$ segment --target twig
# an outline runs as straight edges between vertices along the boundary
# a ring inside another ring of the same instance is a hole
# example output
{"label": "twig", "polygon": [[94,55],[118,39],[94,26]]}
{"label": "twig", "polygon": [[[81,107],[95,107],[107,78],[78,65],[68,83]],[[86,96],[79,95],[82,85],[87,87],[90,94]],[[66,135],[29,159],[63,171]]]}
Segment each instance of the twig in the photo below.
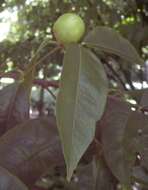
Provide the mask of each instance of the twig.
{"label": "twig", "polygon": [[135,90],[135,87],[133,85],[131,80],[129,76],[130,75],[129,71],[127,71],[124,69],[123,68],[121,62],[119,61],[118,63],[123,74],[127,82],[130,86],[132,90]]}
{"label": "twig", "polygon": [[36,85],[39,85],[46,89],[46,88],[51,87],[58,88],[59,86],[59,81],[51,81],[40,79],[35,79],[33,83]]}
{"label": "twig", "polygon": [[126,90],[127,92],[127,89],[124,82],[120,76],[112,67],[107,61],[102,62],[105,64],[106,64],[109,69],[116,77],[122,85],[125,91]]}
{"label": "twig", "polygon": [[[44,88],[53,87],[54,88],[58,88],[59,86],[59,81],[50,81],[42,79],[34,79],[33,84],[36,85],[42,86]],[[6,77],[15,79],[16,80],[20,77],[16,74],[18,73],[10,72],[8,73],[4,73],[0,74],[0,78]]]}
{"label": "twig", "polygon": [[45,89],[50,93],[54,100],[56,100],[56,97],[55,94],[52,92],[53,91],[48,88]]}
{"label": "twig", "polygon": [[39,53],[44,46],[46,46],[43,44],[45,43],[41,44],[37,51],[35,55],[32,59],[29,65],[28,66],[27,70],[25,72],[24,78],[27,77],[30,72],[39,64],[46,58],[49,56],[50,56],[60,49],[61,49],[61,46],[60,45],[56,47],[40,59],[39,58],[39,62],[38,60],[37,62]]}
{"label": "twig", "polygon": [[[33,84],[42,86],[44,88],[53,87],[54,88],[58,88],[59,86],[59,81],[50,81],[43,79],[34,79]],[[20,72],[16,72],[10,71],[12,72],[0,73],[0,78],[7,77],[5,78],[9,77],[7,78],[12,78],[16,80],[22,77],[18,76],[20,75]]]}
{"label": "twig", "polygon": [[40,63],[44,61],[42,60],[44,60],[48,57],[55,53],[56,52],[60,49],[61,49],[61,46],[58,46],[44,56],[36,63],[36,65],[40,64]]}
{"label": "twig", "polygon": [[[120,76],[113,68],[104,57],[103,59],[102,57],[101,61],[102,63],[108,67],[108,68],[117,79],[121,84],[126,92],[128,89],[127,89],[124,82]],[[94,54],[98,57],[98,54],[94,51],[96,50],[92,50]],[[88,43],[87,45],[89,45]]]}

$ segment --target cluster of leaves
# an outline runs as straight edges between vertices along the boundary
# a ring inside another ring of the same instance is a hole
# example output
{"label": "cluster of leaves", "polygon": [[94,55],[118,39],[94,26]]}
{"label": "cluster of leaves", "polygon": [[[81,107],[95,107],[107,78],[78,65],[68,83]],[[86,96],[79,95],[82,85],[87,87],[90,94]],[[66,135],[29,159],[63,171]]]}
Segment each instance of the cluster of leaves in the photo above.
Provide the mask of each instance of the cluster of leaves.
{"label": "cluster of leaves", "polygon": [[[16,79],[15,83],[3,88],[0,92],[0,177],[0,189],[9,190],[25,189],[32,188],[38,179],[55,167],[61,168],[62,174],[66,177],[65,171],[67,170],[67,179],[72,181],[68,184],[64,179],[64,185],[65,189],[92,190],[113,190],[118,189],[119,183],[123,190],[132,189],[132,187],[138,183],[141,188],[147,188],[148,184],[148,162],[147,143],[148,133],[147,126],[148,122],[147,111],[147,90],[136,90],[132,82],[141,80],[141,84],[146,79],[147,73],[143,73],[143,62],[137,52],[146,59],[148,54],[141,50],[147,46],[148,39],[147,36],[147,2],[142,0],[140,4],[139,1],[119,1],[103,0],[99,2],[91,0],[74,0],[32,1],[28,5],[27,1],[15,0],[5,0],[1,2],[1,10],[16,6],[18,10],[18,22],[12,26],[12,32],[5,41],[1,42],[1,54],[0,56],[2,76],[7,75],[7,62],[12,61],[14,65],[13,70],[18,72],[21,76],[10,76]],[[48,52],[53,50],[57,45],[50,30],[53,23],[58,16],[68,11],[73,11],[79,13],[83,18],[87,24],[87,34],[84,38],[82,43],[68,46],[64,51],[57,47],[57,51],[53,56]],[[57,98],[56,110],[57,122],[54,115],[49,114],[45,116],[45,114],[42,109],[44,105],[43,98],[45,89],[49,90],[49,86],[58,88],[58,80],[48,82],[59,74],[62,63],[63,61],[63,68],[60,86],[60,91]],[[30,119],[29,115],[29,111],[31,104],[30,99],[31,88],[34,84],[41,85],[40,102],[34,105],[39,109],[40,118]],[[43,40],[47,42],[46,48],[41,48],[34,60],[30,58],[35,54],[36,49]],[[119,33],[108,27],[95,27],[101,24],[114,27],[128,39],[123,38]],[[38,79],[40,72],[34,72],[35,68],[38,71],[43,71],[43,80]],[[136,107],[126,102],[131,99],[136,101]],[[52,185],[51,189],[57,188],[57,186]],[[43,57],[46,56],[38,61],[38,57]],[[133,47],[129,41],[134,45],[137,50]],[[30,59],[32,63],[28,65]],[[18,69],[22,69],[21,73]]]}
{"label": "cluster of leaves", "polygon": [[[60,85],[60,91],[57,98],[56,114],[57,120],[57,127],[56,126],[55,116],[52,115],[35,119],[29,119],[29,100],[31,88],[35,74],[35,69],[40,60],[38,62],[39,51],[41,51],[45,44],[43,43],[35,55],[32,59],[30,64],[20,81],[3,88],[0,92],[1,97],[0,102],[0,124],[1,128],[0,149],[1,156],[0,161],[1,177],[0,179],[1,189],[24,189],[31,188],[39,178],[47,172],[51,168],[56,166],[65,168],[65,163],[67,170],[67,179],[70,180],[76,168],[76,172],[74,178],[70,183],[67,183],[67,188],[72,189],[103,189],[107,190],[116,189],[119,183],[126,189],[131,189],[135,182],[137,182],[142,185],[147,185],[147,129],[148,119],[145,114],[147,92],[137,98],[137,104],[136,111],[131,110],[132,106],[125,101],[125,97],[117,98],[116,95],[112,96],[108,95],[108,82],[105,69],[102,61],[104,56],[117,57],[131,64],[141,64],[143,62],[132,45],[118,33],[112,29],[107,27],[98,27],[88,33],[81,44],[72,44],[68,46],[64,55],[62,75]],[[78,182],[74,180],[76,176],[79,179]],[[135,93],[128,95],[134,97]],[[80,164],[77,169],[78,162]]]}

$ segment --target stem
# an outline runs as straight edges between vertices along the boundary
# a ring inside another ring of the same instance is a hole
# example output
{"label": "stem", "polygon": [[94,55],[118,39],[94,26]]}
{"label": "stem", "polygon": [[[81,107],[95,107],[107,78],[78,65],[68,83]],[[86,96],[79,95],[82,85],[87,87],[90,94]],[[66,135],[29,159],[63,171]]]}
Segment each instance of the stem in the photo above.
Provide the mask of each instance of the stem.
{"label": "stem", "polygon": [[60,49],[61,49],[61,46],[58,46],[56,47],[44,56],[37,62],[36,63],[37,66],[39,64],[49,56],[50,56]]}
{"label": "stem", "polygon": [[59,87],[59,82],[57,81],[49,81],[41,79],[35,79],[33,83],[37,85],[39,85],[43,87],[44,88],[52,87],[57,88]]}
{"label": "stem", "polygon": [[44,114],[43,107],[44,109],[44,88],[41,88],[40,95],[40,99],[38,104],[39,116],[43,116]]}
{"label": "stem", "polygon": [[132,90],[135,90],[135,88],[132,83],[130,76],[130,72],[128,70],[126,71],[123,67],[120,61],[118,62],[121,70],[127,82],[130,86]]}
{"label": "stem", "polygon": [[56,100],[56,97],[55,94],[52,92],[53,91],[48,88],[45,89],[50,93],[54,100]]}
{"label": "stem", "polygon": [[125,91],[126,90],[127,92],[126,86],[125,88],[125,83],[124,82],[120,76],[112,67],[108,62],[104,62],[104,65],[105,63],[110,70],[117,78],[123,87]]}
{"label": "stem", "polygon": [[[33,84],[41,86],[44,88],[53,87],[54,88],[58,88],[59,86],[59,81],[50,81],[42,79],[34,79],[33,82]],[[2,73],[0,74],[0,78],[6,77],[15,79],[16,81],[18,79],[19,81],[20,76],[19,78],[18,73],[10,72],[6,73]]]}
{"label": "stem", "polygon": [[[106,59],[101,59],[101,62],[107,66],[108,68],[117,79],[123,87],[124,90],[127,91],[127,89],[125,85],[125,83],[117,72],[113,69],[112,65],[110,65]],[[84,46],[92,48],[93,46],[89,43],[85,43]],[[98,57],[98,54],[94,51],[96,50],[92,50],[94,54]]]}
{"label": "stem", "polygon": [[37,62],[39,54],[42,49],[47,45],[46,41],[43,41],[39,47],[37,51],[31,60],[31,61],[25,73],[24,78],[27,78],[28,74],[30,74],[30,72],[32,72],[35,67],[40,63],[48,56],[52,55],[53,54],[62,47],[60,46],[55,47],[52,51],[51,51],[43,57],[38,61]]}

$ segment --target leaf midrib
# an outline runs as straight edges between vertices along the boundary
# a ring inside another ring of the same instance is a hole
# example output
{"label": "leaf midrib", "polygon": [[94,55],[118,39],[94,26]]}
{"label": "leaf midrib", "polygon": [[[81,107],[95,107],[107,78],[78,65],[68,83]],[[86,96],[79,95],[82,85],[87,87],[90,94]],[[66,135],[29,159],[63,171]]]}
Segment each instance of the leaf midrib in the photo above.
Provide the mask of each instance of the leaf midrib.
{"label": "leaf midrib", "polygon": [[[70,163],[72,159],[71,158],[72,158],[71,155],[72,157],[71,151],[73,154],[73,131],[74,131],[76,127],[75,123],[76,119],[76,114],[77,116],[76,112],[78,104],[79,100],[78,102],[79,96],[79,91],[80,85],[79,85],[81,70],[82,56],[81,49],[81,48],[82,47],[78,46],[79,50],[79,59],[80,57],[79,61],[80,59],[79,65],[78,80],[77,81],[76,94],[75,103],[76,101],[74,108],[74,116],[72,128],[71,141],[72,148],[70,149]],[[70,165],[69,166],[70,168]]]}

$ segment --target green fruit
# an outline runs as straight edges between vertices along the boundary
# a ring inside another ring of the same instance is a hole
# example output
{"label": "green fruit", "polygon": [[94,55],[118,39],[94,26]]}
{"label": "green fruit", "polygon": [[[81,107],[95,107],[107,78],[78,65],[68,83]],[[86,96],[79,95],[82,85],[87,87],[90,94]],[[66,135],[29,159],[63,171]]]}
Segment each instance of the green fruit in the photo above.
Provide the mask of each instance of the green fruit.
{"label": "green fruit", "polygon": [[85,25],[83,21],[80,16],[77,15],[73,13],[67,13],[65,14],[64,14],[58,18],[53,27],[53,31],[56,38],[59,43],[64,44],[75,43],[79,41],[82,37],[85,31]]}

